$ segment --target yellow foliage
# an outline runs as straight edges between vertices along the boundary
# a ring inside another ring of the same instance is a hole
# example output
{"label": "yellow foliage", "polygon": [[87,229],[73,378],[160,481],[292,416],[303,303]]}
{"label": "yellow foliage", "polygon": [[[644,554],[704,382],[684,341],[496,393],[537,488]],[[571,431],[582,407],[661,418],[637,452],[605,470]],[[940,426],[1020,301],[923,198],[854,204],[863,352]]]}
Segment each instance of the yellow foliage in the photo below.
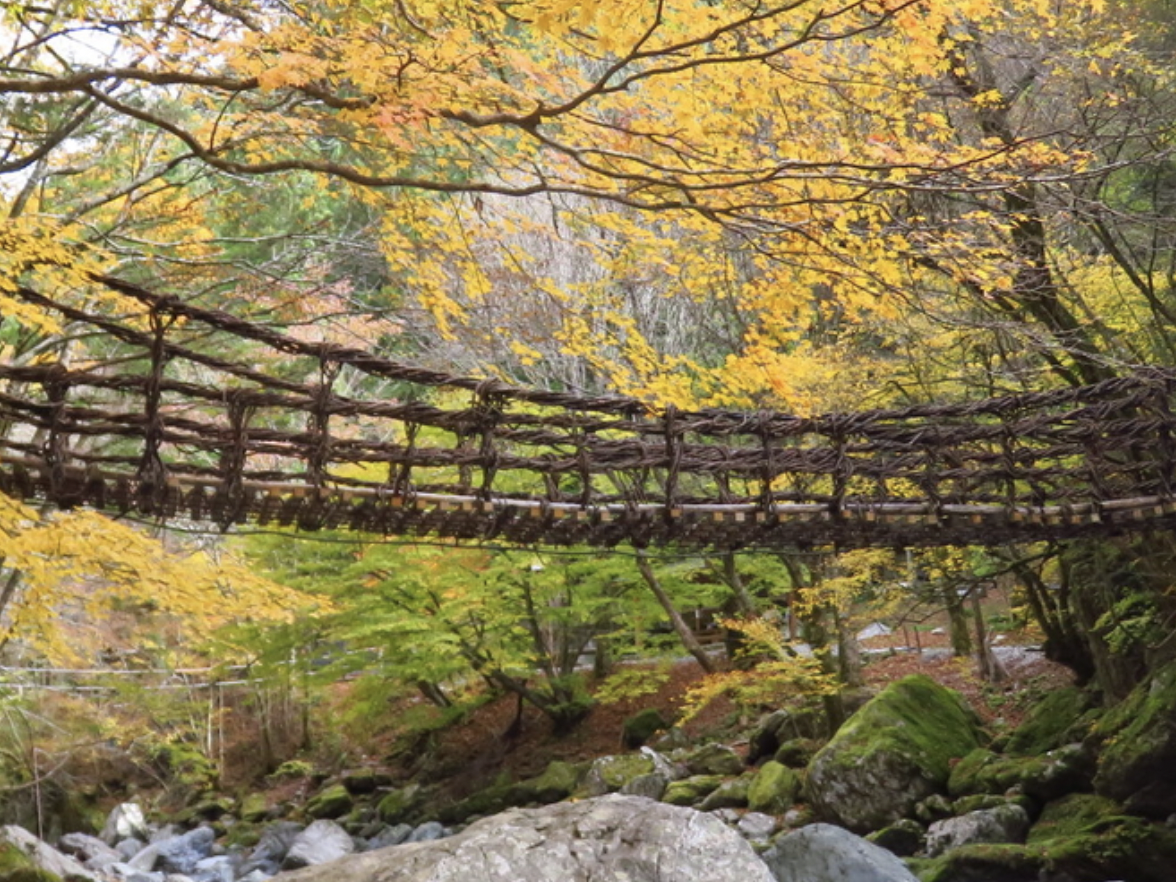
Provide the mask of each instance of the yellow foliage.
{"label": "yellow foliage", "polygon": [[89,510],[45,514],[0,493],[0,572],[3,586],[11,590],[0,621],[0,643],[18,639],[52,662],[75,663],[83,660],[88,647],[74,636],[69,643],[63,638],[62,621],[94,621],[113,603],[141,604],[183,621],[187,632],[197,639],[218,626],[237,620],[283,620],[308,603],[302,595],[255,575],[248,567],[227,554],[196,549],[171,550],[142,531]]}

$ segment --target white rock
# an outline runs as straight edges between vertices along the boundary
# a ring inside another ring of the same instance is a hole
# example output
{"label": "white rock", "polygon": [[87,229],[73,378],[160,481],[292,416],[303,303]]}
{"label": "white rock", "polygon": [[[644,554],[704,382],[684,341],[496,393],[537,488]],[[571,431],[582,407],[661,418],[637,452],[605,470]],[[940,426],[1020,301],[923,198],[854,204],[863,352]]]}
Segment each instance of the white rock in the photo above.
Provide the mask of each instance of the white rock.
{"label": "white rock", "polygon": [[149,837],[150,832],[141,807],[135,803],[124,803],[115,807],[108,816],[100,837],[107,844],[113,846],[121,840],[133,838],[146,841]]}

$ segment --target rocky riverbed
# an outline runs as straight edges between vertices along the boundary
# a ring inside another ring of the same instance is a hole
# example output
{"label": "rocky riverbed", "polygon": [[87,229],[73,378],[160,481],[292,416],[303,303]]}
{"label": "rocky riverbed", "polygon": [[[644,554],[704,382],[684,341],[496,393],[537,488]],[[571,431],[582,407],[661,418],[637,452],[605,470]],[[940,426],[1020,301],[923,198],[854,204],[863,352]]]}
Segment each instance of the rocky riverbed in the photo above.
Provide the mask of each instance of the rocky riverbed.
{"label": "rocky riverbed", "polygon": [[655,736],[650,744],[583,763],[553,761],[540,775],[519,781],[500,780],[459,800],[446,799],[417,783],[399,787],[377,770],[360,770],[325,782],[300,806],[269,805],[262,793],[235,800],[213,794],[195,802],[172,824],[152,825],[133,802],[114,809],[100,835],[68,833],[51,847],[18,828],[8,828],[0,879],[59,878],[131,882],[257,882],[276,877],[287,882],[448,882],[452,880],[648,880],[652,882],[772,882],[1169,882],[1176,853],[1176,669],[1161,670],[1120,706],[1103,712],[1078,688],[1057,689],[1039,703],[1016,730],[994,742],[960,696],[923,675],[905,676],[866,701],[830,739],[821,738],[822,720],[814,709],[783,709],[764,716],[740,745],[684,743],[679,732]]}

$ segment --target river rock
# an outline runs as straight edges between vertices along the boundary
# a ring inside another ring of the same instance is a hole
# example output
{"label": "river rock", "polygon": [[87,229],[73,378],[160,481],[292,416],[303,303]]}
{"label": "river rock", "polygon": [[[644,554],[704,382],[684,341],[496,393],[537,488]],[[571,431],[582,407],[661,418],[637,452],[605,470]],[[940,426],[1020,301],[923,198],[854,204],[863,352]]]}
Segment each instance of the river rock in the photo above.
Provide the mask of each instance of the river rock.
{"label": "river rock", "polygon": [[107,845],[114,846],[121,840],[134,838],[145,841],[150,838],[150,833],[141,807],[135,803],[124,803],[117,806],[111,811],[99,836]]}
{"label": "river rock", "polygon": [[216,835],[211,827],[202,826],[181,835],[173,836],[151,843],[127,862],[135,870],[146,873],[157,870],[167,873],[191,874],[199,861],[210,856]]}
{"label": "river rock", "polygon": [[861,838],[842,828],[833,825],[817,823],[780,837],[761,857],[778,882],[919,882],[916,878],[894,854]]}
{"label": "river rock", "polygon": [[584,786],[590,796],[598,796],[618,791],[636,777],[649,774],[655,771],[654,763],[648,756],[639,753],[599,757],[593,761],[585,778]]}
{"label": "river rock", "polygon": [[[100,878],[81,864],[75,858],[63,853],[43,842],[30,832],[19,826],[10,825],[0,827],[0,851],[10,849],[20,852],[22,861],[26,860],[33,866],[63,878],[68,877],[96,882]],[[12,869],[17,870],[19,865],[14,860]]]}
{"label": "river rock", "polygon": [[718,819],[690,809],[675,807],[638,797],[613,794],[602,797],[532,809],[515,809],[477,822],[454,836],[436,842],[412,844],[351,856],[327,866],[302,869],[283,877],[283,882],[451,882],[572,882],[576,880],[640,880],[644,882],[774,882],[772,875],[747,842]]}
{"label": "river rock", "polygon": [[78,832],[74,832],[63,835],[58,842],[58,849],[80,861],[92,870],[101,870],[109,865],[124,860],[123,856],[116,850],[97,837]]}
{"label": "river rock", "polygon": [[1014,843],[1023,842],[1030,826],[1030,820],[1025,810],[1018,805],[1007,803],[993,808],[974,811],[962,816],[939,821],[931,825],[927,833],[925,846],[928,855],[934,857],[954,848],[973,843]]}
{"label": "river rock", "polygon": [[350,835],[338,824],[328,819],[320,819],[312,823],[295,838],[281,864],[283,869],[287,870],[327,863],[352,853],[356,848]]}
{"label": "river rock", "polygon": [[241,875],[246,875],[257,869],[272,875],[277,873],[290,848],[304,828],[301,824],[289,821],[281,821],[269,825],[264,829],[258,842],[240,868]]}
{"label": "river rock", "polygon": [[788,810],[794,803],[800,788],[800,779],[796,772],[784,765],[775,761],[768,761],[757,772],[751,784],[748,794],[748,805],[753,810],[775,814],[780,814]]}
{"label": "river rock", "polygon": [[819,816],[862,834],[886,826],[909,814],[927,796],[945,790],[953,762],[978,747],[981,735],[976,718],[957,693],[920,674],[909,676],[891,684],[852,716],[809,764],[804,790]]}
{"label": "river rock", "polygon": [[732,748],[716,743],[704,745],[687,756],[683,762],[690,774],[695,775],[716,775],[731,776],[740,775],[745,769],[744,760]]}

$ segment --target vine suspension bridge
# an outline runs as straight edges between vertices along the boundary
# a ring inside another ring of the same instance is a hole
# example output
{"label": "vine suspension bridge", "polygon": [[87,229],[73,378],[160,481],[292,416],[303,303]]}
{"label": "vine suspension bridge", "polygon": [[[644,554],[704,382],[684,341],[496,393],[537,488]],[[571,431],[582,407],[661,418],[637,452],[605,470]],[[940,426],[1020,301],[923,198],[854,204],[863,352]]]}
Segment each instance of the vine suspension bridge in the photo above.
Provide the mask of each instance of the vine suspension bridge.
{"label": "vine suspension bridge", "polygon": [[[804,417],[772,412],[654,410],[636,399],[536,390],[416,368],[354,348],[311,342],[109,277],[100,280],[126,307],[119,318],[22,288],[14,296],[61,319],[73,335],[97,336],[111,354],[102,361],[0,365],[0,490],[19,499],[167,522],[183,518],[225,529],[242,523],[529,544],[741,549],[988,544],[1169,528],[1176,523],[1176,419],[1172,412],[1176,371],[1153,368],[1085,387],[968,402]],[[446,389],[454,407],[417,401],[428,388]],[[249,363],[233,358],[248,345]],[[283,376],[316,376],[311,384]]]}

